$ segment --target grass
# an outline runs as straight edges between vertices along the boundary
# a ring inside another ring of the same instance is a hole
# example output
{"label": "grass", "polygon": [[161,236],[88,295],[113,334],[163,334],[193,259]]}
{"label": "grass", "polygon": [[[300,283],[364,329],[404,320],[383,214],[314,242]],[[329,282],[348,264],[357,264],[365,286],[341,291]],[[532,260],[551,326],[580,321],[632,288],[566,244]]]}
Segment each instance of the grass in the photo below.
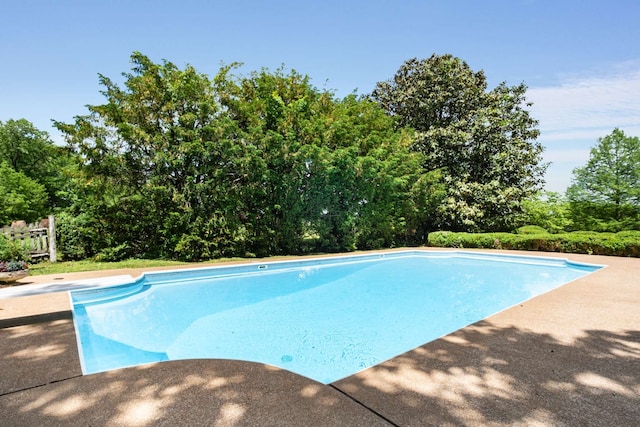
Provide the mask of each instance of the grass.
{"label": "grass", "polygon": [[[53,263],[47,261],[30,264],[30,274],[35,276],[40,275],[57,274],[92,271],[133,268],[136,269],[158,267],[191,265],[196,266],[203,265],[206,263],[190,263],[177,261],[161,260],[130,259],[117,262],[101,262],[88,260],[76,261],[65,261]],[[227,258],[218,260],[208,261],[206,264],[228,261],[238,260],[241,258]]]}

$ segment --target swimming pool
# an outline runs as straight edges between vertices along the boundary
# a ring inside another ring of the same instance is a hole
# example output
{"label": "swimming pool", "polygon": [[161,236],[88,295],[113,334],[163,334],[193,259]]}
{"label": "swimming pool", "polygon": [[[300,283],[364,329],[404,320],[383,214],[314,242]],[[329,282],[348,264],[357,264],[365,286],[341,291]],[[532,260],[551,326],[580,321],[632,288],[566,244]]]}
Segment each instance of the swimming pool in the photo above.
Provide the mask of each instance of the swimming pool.
{"label": "swimming pool", "polygon": [[603,266],[574,263],[562,259],[488,254],[474,252],[413,250],[326,258],[249,264],[146,274],[131,284],[70,292],[83,374],[87,374],[157,361],[202,358],[221,358],[254,361],[278,366],[324,383],[332,382],[374,365],[597,270]]}

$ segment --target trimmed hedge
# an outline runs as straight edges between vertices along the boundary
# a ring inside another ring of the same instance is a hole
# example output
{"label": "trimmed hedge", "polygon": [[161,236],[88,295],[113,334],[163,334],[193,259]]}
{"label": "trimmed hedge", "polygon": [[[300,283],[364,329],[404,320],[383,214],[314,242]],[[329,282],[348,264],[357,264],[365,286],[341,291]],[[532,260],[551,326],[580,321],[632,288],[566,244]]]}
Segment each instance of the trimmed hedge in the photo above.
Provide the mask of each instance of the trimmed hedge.
{"label": "trimmed hedge", "polygon": [[640,231],[625,231],[617,233],[577,232],[558,234],[541,233],[531,234],[497,233],[470,233],[441,231],[428,234],[428,245],[434,247],[503,249],[573,253],[635,257],[640,257]]}

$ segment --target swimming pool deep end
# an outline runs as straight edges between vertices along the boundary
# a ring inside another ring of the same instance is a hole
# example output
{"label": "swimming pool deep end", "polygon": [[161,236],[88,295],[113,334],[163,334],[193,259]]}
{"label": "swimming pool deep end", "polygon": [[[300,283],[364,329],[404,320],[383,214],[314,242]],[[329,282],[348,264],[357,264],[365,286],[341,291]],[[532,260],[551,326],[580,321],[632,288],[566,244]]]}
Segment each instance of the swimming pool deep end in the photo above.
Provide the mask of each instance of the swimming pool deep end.
{"label": "swimming pool deep end", "polygon": [[85,374],[157,361],[202,358],[236,359],[271,364],[327,384],[353,374],[597,270],[603,266],[574,263],[561,259],[476,253],[415,250],[340,257],[249,264],[146,274],[132,284],[70,292],[82,368]]}

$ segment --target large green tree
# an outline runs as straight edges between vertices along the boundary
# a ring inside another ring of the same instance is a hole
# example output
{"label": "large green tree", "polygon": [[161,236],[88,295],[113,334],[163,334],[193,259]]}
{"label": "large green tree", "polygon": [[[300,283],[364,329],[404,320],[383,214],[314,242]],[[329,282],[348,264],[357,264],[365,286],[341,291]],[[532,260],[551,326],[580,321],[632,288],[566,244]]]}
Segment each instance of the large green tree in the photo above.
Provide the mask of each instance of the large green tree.
{"label": "large green tree", "polygon": [[37,129],[32,123],[25,119],[10,119],[5,122],[0,122],[0,162],[6,162],[7,166],[20,173],[43,186],[45,190],[44,199],[38,202],[51,211],[55,208],[66,206],[68,202],[68,189],[66,176],[63,172],[71,165],[71,160],[63,148],[55,145],[47,132]]}
{"label": "large green tree", "polygon": [[585,166],[574,169],[572,184],[567,191],[567,196],[570,202],[575,223],[585,228],[618,230],[624,228],[632,228],[640,226],[640,139],[636,137],[626,136],[622,130],[615,128],[611,134],[598,139],[598,144],[591,149],[590,157]]}
{"label": "large green tree", "polygon": [[24,220],[28,222],[33,222],[37,221],[47,214],[46,202],[47,196],[44,186],[22,173],[15,170],[5,161],[0,161],[0,226],[8,225],[15,220]]}
{"label": "large green tree", "polygon": [[39,178],[41,175],[49,173],[49,163],[53,155],[54,145],[49,136],[46,132],[38,130],[33,124],[25,119],[20,119],[16,120],[10,119],[3,123],[0,120],[0,159],[7,162],[10,167],[16,171],[21,172],[32,178]]}
{"label": "large green tree", "polygon": [[89,228],[95,232],[96,247],[92,252],[102,252],[111,258],[130,256],[174,256],[191,259],[241,253],[243,242],[236,201],[252,167],[245,147],[233,138],[237,133],[236,124],[221,113],[209,78],[189,66],[182,70],[171,62],[155,63],[145,56],[137,52],[132,55],[132,72],[124,74],[126,87],[122,88],[105,76],[99,76],[107,103],[88,107],[90,114],[76,117],[74,124],[55,123],[63,131],[72,150],[78,153],[83,162],[81,170],[84,177],[83,197],[76,206],[77,213],[87,214],[93,223]]}
{"label": "large green tree", "polygon": [[425,60],[412,59],[405,62],[392,79],[377,84],[372,96],[397,122],[398,127],[408,126],[416,130],[413,148],[425,155],[424,172],[439,172],[446,194],[430,227],[460,230],[491,230],[510,229],[515,224],[522,209],[521,202],[541,188],[546,167],[541,161],[542,145],[536,142],[538,134],[537,121],[529,115],[525,95],[527,87],[523,84],[511,87],[503,83],[489,91],[483,71],[475,72],[461,59],[448,55],[434,55]]}
{"label": "large green tree", "polygon": [[226,68],[216,78],[218,91],[226,110],[242,131],[242,139],[254,147],[262,162],[259,185],[252,186],[252,208],[247,210],[259,253],[298,253],[302,251],[330,251],[398,245],[414,237],[410,229],[415,221],[415,210],[409,191],[419,177],[421,156],[409,151],[409,140],[406,134],[394,130],[393,123],[374,102],[351,95],[339,100],[329,91],[321,91],[311,85],[308,77],[292,71],[287,74],[282,69],[270,73],[267,69],[237,79],[227,73],[232,69]]}
{"label": "large green tree", "polygon": [[219,257],[347,250],[398,245],[416,238],[417,213],[429,208],[429,204],[414,204],[411,195],[427,191],[432,182],[420,179],[422,154],[410,150],[411,139],[405,131],[395,131],[393,122],[376,103],[352,95],[338,100],[331,92],[319,90],[311,85],[308,77],[294,72],[261,70],[245,76],[233,74],[236,65],[223,67],[213,80],[188,66],[182,70],[167,60],[158,64],[138,52],[132,55],[132,73],[126,73],[124,87],[101,75],[105,104],[89,106],[89,114],[76,117],[74,124],[57,123],[82,163],[76,175],[79,197],[71,213],[85,233],[74,239],[74,253],[115,259],[130,256],[165,256],[192,260]]}

